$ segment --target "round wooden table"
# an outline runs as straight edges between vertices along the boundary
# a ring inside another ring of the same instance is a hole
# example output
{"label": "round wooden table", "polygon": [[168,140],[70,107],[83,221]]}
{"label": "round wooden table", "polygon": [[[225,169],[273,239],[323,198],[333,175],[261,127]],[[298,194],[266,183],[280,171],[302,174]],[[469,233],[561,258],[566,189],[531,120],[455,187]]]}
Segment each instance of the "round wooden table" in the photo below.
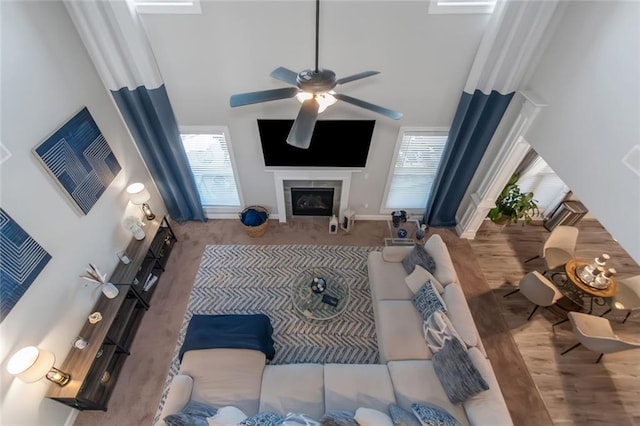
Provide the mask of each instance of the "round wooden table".
{"label": "round wooden table", "polygon": [[[610,298],[617,293],[618,289],[617,282],[614,277],[610,277],[610,283],[608,287],[604,289],[598,289],[590,286],[582,281],[577,274],[577,268],[590,264],[591,262],[584,259],[574,258],[565,264],[564,268],[566,279],[562,284],[555,283],[559,290],[572,302],[577,305],[582,309],[585,308],[584,297],[590,298],[588,314],[592,312],[594,302],[601,306],[605,304],[605,299]],[[562,307],[567,310],[573,310],[569,307]]]}
{"label": "round wooden table", "polygon": [[619,289],[615,277],[611,277],[609,286],[604,289],[598,289],[585,284],[578,276],[576,271],[578,267],[589,265],[591,262],[581,259],[574,258],[565,264],[565,273],[570,282],[577,287],[583,292],[593,297],[609,298],[615,295]]}

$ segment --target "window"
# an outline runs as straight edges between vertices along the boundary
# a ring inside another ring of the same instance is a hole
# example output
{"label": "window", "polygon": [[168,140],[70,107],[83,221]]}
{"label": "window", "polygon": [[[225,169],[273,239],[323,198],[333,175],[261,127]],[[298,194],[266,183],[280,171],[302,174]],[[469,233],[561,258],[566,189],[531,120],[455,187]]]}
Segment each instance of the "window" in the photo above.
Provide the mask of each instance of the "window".
{"label": "window", "polygon": [[522,174],[517,182],[518,186],[522,192],[534,192],[534,198],[537,202],[540,213],[544,216],[548,215],[544,213],[551,213],[555,208],[564,198],[569,191],[569,189],[565,184],[548,165],[541,157],[537,157],[533,162]]}
{"label": "window", "polygon": [[429,0],[429,14],[488,14],[492,13],[495,7],[497,0]]}
{"label": "window", "polygon": [[136,11],[140,14],[201,14],[200,0],[129,0],[135,5]]}
{"label": "window", "polygon": [[417,129],[401,128],[396,146],[395,162],[391,165],[381,213],[389,213],[395,210],[407,210],[409,214],[422,214],[431,193],[432,187],[442,158],[448,135],[446,131],[438,130]]}
{"label": "window", "polygon": [[190,127],[181,129],[181,136],[184,148],[195,179],[196,185],[200,195],[202,203],[206,213],[219,213],[238,212],[242,203],[240,196],[239,185],[235,176],[233,155],[229,146],[230,142],[227,129],[223,127]]}

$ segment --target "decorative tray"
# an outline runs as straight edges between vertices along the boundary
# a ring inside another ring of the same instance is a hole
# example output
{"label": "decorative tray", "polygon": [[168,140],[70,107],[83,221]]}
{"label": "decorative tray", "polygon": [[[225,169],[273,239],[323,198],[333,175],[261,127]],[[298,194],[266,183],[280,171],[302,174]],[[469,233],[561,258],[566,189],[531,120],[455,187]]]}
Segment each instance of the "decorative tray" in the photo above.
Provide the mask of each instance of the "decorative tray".
{"label": "decorative tray", "polygon": [[608,278],[600,279],[603,277],[594,277],[592,274],[585,270],[586,265],[576,267],[576,275],[580,280],[582,282],[590,287],[597,289],[604,289],[608,288],[610,284],[610,280]]}

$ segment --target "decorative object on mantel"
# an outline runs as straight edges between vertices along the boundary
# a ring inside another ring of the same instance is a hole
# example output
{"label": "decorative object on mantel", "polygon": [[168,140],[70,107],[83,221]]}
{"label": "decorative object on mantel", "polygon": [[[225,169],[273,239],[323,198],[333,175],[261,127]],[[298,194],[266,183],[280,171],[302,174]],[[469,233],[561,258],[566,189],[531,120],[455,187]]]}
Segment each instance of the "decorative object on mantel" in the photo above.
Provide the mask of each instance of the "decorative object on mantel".
{"label": "decorative object on mantel", "polygon": [[89,264],[89,266],[86,270],[85,274],[79,276],[88,281],[100,284],[102,293],[108,298],[111,299],[115,298],[119,293],[118,288],[114,285],[106,280],[106,274],[101,274],[98,268],[92,264]]}
{"label": "decorative object on mantel", "polygon": [[129,230],[133,235],[136,240],[142,240],[145,238],[145,234],[142,228],[144,224],[140,218],[133,216],[127,216],[124,220],[123,224],[125,228]]}
{"label": "decorative object on mantel", "polygon": [[32,383],[38,381],[44,377],[60,386],[66,385],[70,379],[70,375],[54,367],[55,357],[52,352],[40,349],[34,346],[28,346],[16,352],[10,359],[7,365],[7,371],[21,380],[27,383]]}
{"label": "decorative object on mantel", "polygon": [[0,322],[4,320],[11,310],[17,303],[47,264],[51,258],[50,254],[42,247],[0,207],[0,245],[1,249],[0,262],[0,300]]}
{"label": "decorative object on mantel", "polygon": [[140,205],[143,212],[148,220],[152,220],[156,217],[152,210],[147,202],[151,199],[151,195],[142,183],[137,182],[132,184],[128,186],[126,190],[129,196],[130,200],[133,204]]}
{"label": "decorative object on mantel", "polygon": [[82,213],[86,215],[122,168],[88,110],[85,106],[75,115],[32,151],[50,174],[54,177],[65,193],[71,198]]}
{"label": "decorative object on mantel", "polygon": [[88,320],[90,324],[95,324],[101,321],[102,317],[101,313],[96,311],[97,312],[94,312],[88,316]]}

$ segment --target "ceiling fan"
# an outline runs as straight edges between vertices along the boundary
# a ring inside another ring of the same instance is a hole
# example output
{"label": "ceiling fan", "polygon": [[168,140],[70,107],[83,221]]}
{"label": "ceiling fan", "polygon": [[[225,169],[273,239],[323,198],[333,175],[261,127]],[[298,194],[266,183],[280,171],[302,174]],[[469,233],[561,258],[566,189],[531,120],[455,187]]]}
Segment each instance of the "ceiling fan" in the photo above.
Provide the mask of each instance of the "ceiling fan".
{"label": "ceiling fan", "polygon": [[397,120],[402,117],[402,113],[389,109],[346,95],[337,93],[333,90],[336,86],[378,74],[378,71],[366,71],[338,79],[332,70],[318,68],[319,22],[319,0],[316,0],[315,64],[315,69],[307,69],[297,73],[284,67],[279,67],[270,74],[272,77],[295,86],[284,88],[237,94],[232,95],[230,99],[230,106],[234,107],[296,97],[302,104],[286,140],[288,144],[303,149],[309,148],[318,114],[339,100],[364,108]]}

